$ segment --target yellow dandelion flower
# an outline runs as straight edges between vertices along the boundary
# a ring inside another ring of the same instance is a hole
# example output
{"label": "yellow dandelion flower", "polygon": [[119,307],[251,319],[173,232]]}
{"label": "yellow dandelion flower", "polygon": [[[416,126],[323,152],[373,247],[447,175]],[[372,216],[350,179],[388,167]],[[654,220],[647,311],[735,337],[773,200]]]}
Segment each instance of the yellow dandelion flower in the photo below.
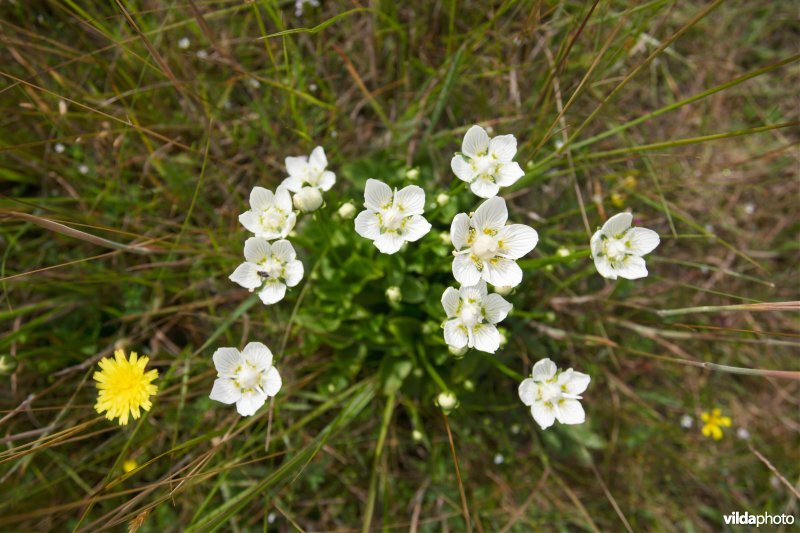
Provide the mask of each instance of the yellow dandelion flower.
{"label": "yellow dandelion flower", "polygon": [[701,431],[704,436],[711,437],[715,440],[720,440],[723,435],[722,427],[731,427],[731,421],[730,417],[722,416],[721,409],[715,408],[710,412],[704,412],[701,414],[701,418],[704,423]]}
{"label": "yellow dandelion flower", "polygon": [[136,460],[132,459],[127,459],[129,460],[124,461],[122,467],[125,473],[128,473],[134,470],[138,467],[138,464]]}
{"label": "yellow dandelion flower", "polygon": [[158,377],[158,370],[144,371],[149,360],[148,356],[139,358],[135,352],[131,352],[129,361],[122,350],[116,350],[114,359],[104,358],[99,362],[100,370],[94,373],[93,378],[97,383],[99,393],[95,409],[100,415],[104,412],[107,419],[112,420],[118,417],[120,425],[127,425],[130,413],[134,419],[140,418],[140,408],[148,412],[152,404],[149,397],[158,391],[158,387],[150,382]]}

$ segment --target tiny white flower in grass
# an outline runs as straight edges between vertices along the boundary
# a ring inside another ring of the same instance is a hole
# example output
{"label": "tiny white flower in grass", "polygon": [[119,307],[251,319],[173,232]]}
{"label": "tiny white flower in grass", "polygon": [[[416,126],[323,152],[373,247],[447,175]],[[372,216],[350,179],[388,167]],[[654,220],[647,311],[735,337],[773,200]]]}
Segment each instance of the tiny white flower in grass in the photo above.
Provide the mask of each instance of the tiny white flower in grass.
{"label": "tiny white flower in grass", "polygon": [[276,368],[272,365],[273,355],[269,348],[259,342],[252,342],[247,344],[242,352],[234,348],[218,348],[213,355],[213,360],[217,371],[218,377],[215,381],[209,398],[226,404],[236,403],[238,413],[242,416],[251,416],[263,405],[268,397],[276,396],[282,385],[281,378]]}
{"label": "tiny white flower in grass", "polygon": [[493,461],[495,465],[499,465],[504,464],[505,460],[503,455],[498,453],[494,457]]}
{"label": "tiny white flower in grass", "polygon": [[208,58],[208,53],[204,50],[201,49],[196,52],[196,55],[198,59],[204,60]]}
{"label": "tiny white flower in grass", "polygon": [[581,396],[588,386],[591,379],[589,375],[574,371],[570,369],[560,372],[552,361],[546,358],[539,361],[534,365],[531,378],[524,379],[519,387],[519,397],[525,405],[529,406],[534,419],[544,430],[553,425],[556,420],[563,424],[582,424],[585,420],[585,413],[580,402]]}
{"label": "tiny white flower in grass", "polygon": [[178,42],[178,47],[183,50],[188,49],[190,45],[190,39],[187,37],[182,37]]}
{"label": "tiny white flower in grass", "polygon": [[736,431],[736,436],[741,440],[749,440],[750,436],[750,435],[749,431],[745,428],[743,427],[739,427]]}
{"label": "tiny white flower in grass", "polygon": [[693,418],[689,415],[685,414],[681,417],[680,422],[680,426],[684,429],[688,429],[692,428],[694,422]]}
{"label": "tiny white flower in grass", "polygon": [[490,198],[498,194],[500,187],[510,186],[523,176],[524,172],[518,163],[511,161],[517,152],[517,141],[513,135],[501,135],[490,139],[488,133],[480,126],[474,125],[466,133],[462,143],[462,152],[455,154],[451,161],[451,168],[458,178],[470,184],[471,191],[478,196],[484,198]]}
{"label": "tiny white flower in grass", "polygon": [[82,164],[78,166],[78,169],[79,173],[84,175],[88,173],[89,172],[89,168],[87,165],[83,164]]}
{"label": "tiny white flower in grass", "polygon": [[610,218],[593,236],[590,242],[591,250],[595,265],[601,276],[614,280],[618,277],[633,280],[648,276],[645,262],[642,256],[651,252],[659,245],[660,239],[656,232],[645,228],[631,227],[632,217],[631,213],[620,213]]}
{"label": "tiny white flower in grass", "polygon": [[418,168],[411,168],[406,171],[406,178],[410,180],[411,181],[415,181],[419,178],[420,172]]}
{"label": "tiny white flower in grass", "polygon": [[245,242],[244,251],[246,262],[237,267],[229,279],[252,292],[260,287],[259,297],[265,305],[273,304],[284,298],[287,287],[294,287],[300,282],[304,274],[304,268],[302,262],[296,259],[296,254],[290,242],[286,240],[279,240],[270,244],[267,240],[257,237],[251,237]]}
{"label": "tiny white flower in grass", "polygon": [[439,206],[443,206],[447,204],[450,200],[450,196],[449,195],[444,193],[440,193],[436,198],[436,201]]}
{"label": "tiny white flower in grass", "polygon": [[239,216],[239,220],[244,227],[256,236],[269,240],[285,238],[294,227],[296,220],[296,216],[292,209],[293,204],[289,191],[284,186],[279,186],[274,193],[262,187],[254,187],[251,192],[249,201],[251,209]]}
{"label": "tiny white flower in grass", "polygon": [[55,143],[54,149],[56,153],[62,153],[65,151],[65,147],[63,144],[59,143],[58,143],[56,145]]}
{"label": "tiny white flower in grass", "polygon": [[447,288],[443,294],[441,301],[448,318],[444,325],[444,340],[451,348],[458,350],[468,347],[493,354],[499,348],[501,341],[501,335],[495,325],[505,319],[513,306],[498,294],[487,294],[487,287],[485,282],[481,281],[477,284],[472,286],[463,286],[458,290],[451,287]]}
{"label": "tiny white flower in grass", "polygon": [[323,204],[323,199],[319,189],[315,187],[306,186],[308,187],[303,187],[293,196],[293,204],[295,208],[302,212],[311,212],[316,210]]}
{"label": "tiny white flower in grass", "polygon": [[357,210],[355,206],[351,203],[347,202],[340,207],[337,212],[339,216],[343,219],[350,219],[354,218]]}
{"label": "tiny white flower in grass", "polygon": [[367,179],[365,191],[365,209],[355,219],[355,231],[363,237],[374,241],[375,246],[383,253],[390,254],[396,253],[406,241],[413,242],[418,240],[430,231],[431,226],[422,215],[425,203],[425,194],[422,188],[412,185],[393,192],[387,184],[375,179]]}
{"label": "tiny white flower in grass", "polygon": [[506,225],[508,214],[505,201],[499,197],[494,197],[482,203],[471,217],[463,212],[455,216],[451,225],[451,239],[455,248],[452,270],[457,281],[464,285],[476,285],[481,279],[495,286],[516,286],[522,281],[522,271],[515,261],[530,252],[538,242],[538,233],[529,226],[518,224]]}
{"label": "tiny white flower in grass", "polygon": [[441,392],[437,397],[436,402],[440,408],[441,408],[446,412],[450,411],[458,407],[459,404],[457,396],[451,391]]}
{"label": "tiny white flower in grass", "polygon": [[328,191],[335,183],[336,179],[334,173],[326,169],[328,162],[324,150],[321,146],[317,146],[312,151],[309,157],[305,156],[289,157],[285,159],[286,168],[289,175],[281,184],[293,192],[297,192],[306,186],[314,187],[322,191]]}

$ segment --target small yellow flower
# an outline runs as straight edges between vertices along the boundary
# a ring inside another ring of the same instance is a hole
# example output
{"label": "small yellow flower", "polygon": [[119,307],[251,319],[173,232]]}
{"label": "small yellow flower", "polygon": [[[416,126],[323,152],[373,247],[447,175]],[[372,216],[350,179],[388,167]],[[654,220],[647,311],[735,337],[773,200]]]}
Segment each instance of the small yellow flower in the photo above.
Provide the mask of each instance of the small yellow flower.
{"label": "small yellow flower", "polygon": [[624,207],[626,200],[626,195],[618,192],[611,193],[611,201],[613,205],[619,208]]}
{"label": "small yellow flower", "polygon": [[115,350],[115,359],[103,358],[99,363],[101,370],[94,373],[93,378],[98,384],[99,394],[95,408],[98,413],[106,412],[105,416],[109,421],[118,418],[120,425],[127,425],[129,418],[129,413],[136,419],[140,418],[140,409],[149,410],[152,405],[149,397],[158,391],[158,387],[150,382],[158,377],[158,370],[151,370],[145,373],[145,367],[149,361],[148,357],[137,358],[136,352],[131,352],[130,359],[126,359],[123,350]]}
{"label": "small yellow flower", "polygon": [[701,414],[701,418],[704,423],[701,431],[704,436],[711,437],[715,440],[720,440],[723,435],[722,427],[731,427],[731,421],[730,417],[722,416],[720,409],[715,408],[710,412],[704,412]]}
{"label": "small yellow flower", "polygon": [[134,470],[138,467],[138,463],[133,459],[129,459],[125,461],[124,462],[122,466],[125,473],[128,473]]}

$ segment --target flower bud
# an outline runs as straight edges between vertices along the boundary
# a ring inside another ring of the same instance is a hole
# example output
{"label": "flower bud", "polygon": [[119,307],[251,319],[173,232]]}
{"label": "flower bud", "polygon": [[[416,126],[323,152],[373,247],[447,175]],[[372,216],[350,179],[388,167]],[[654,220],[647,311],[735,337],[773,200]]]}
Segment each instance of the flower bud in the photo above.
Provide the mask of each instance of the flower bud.
{"label": "flower bud", "polygon": [[444,193],[440,193],[436,198],[436,201],[439,206],[443,206],[447,204],[450,200],[450,196],[449,195]]}
{"label": "flower bud", "polygon": [[419,177],[420,172],[418,168],[411,168],[406,171],[406,178],[412,181],[416,181]]}
{"label": "flower bud", "polygon": [[412,438],[413,440],[418,442],[422,440],[423,440],[423,436],[422,432],[416,429],[415,428],[412,432]]}
{"label": "flower bud", "polygon": [[385,292],[385,294],[390,303],[397,303],[401,301],[402,297],[402,293],[399,287],[395,286],[390,286]]}
{"label": "flower bud", "polygon": [[440,241],[441,239],[442,244],[447,245],[448,245],[452,244],[451,237],[449,232],[444,231],[439,234]]}
{"label": "flower bud", "polygon": [[562,257],[566,257],[570,255],[571,255],[571,253],[569,249],[565,247],[562,246],[557,249],[556,254],[557,256]]}
{"label": "flower bud", "polygon": [[312,212],[319,208],[322,204],[323,200],[320,191],[315,187],[303,187],[294,195],[293,202],[295,208],[302,212]]}
{"label": "flower bud", "polygon": [[446,412],[452,411],[457,408],[459,403],[456,395],[453,392],[447,391],[439,394],[437,398],[436,402],[440,408]]}
{"label": "flower bud", "polygon": [[466,346],[461,348],[456,348],[452,346],[448,346],[449,353],[456,357],[460,357],[464,355],[467,351],[467,347]]}
{"label": "flower bud", "polygon": [[514,288],[513,286],[497,286],[494,288],[494,292],[502,296],[505,296],[511,293]]}
{"label": "flower bud", "polygon": [[355,216],[356,212],[356,208],[353,204],[348,202],[342,205],[338,210],[338,215],[343,219],[351,219]]}

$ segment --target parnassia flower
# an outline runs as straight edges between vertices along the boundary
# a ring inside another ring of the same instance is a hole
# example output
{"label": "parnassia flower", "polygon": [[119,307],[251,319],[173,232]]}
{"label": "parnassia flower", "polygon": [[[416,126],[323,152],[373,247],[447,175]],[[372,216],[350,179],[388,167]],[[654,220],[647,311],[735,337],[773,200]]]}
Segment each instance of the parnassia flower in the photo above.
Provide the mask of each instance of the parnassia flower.
{"label": "parnassia flower", "polygon": [[316,210],[323,204],[323,199],[319,189],[315,187],[307,186],[302,188],[293,195],[293,204],[296,209],[301,212],[311,212]]}
{"label": "parnassia flower", "polygon": [[581,396],[588,386],[591,379],[589,375],[573,371],[571,368],[565,371],[559,372],[554,362],[547,358],[539,361],[534,365],[531,378],[524,379],[519,387],[519,397],[525,405],[529,406],[534,419],[544,430],[553,425],[556,419],[563,424],[582,424],[585,420],[585,413],[580,402]]}
{"label": "parnassia flower", "polygon": [[430,231],[431,226],[422,215],[425,203],[425,193],[419,186],[411,185],[393,193],[388,185],[378,180],[368,178],[365,190],[365,209],[355,219],[355,231],[363,237],[374,241],[375,246],[383,253],[390,254],[396,253],[406,241],[417,241]]}
{"label": "parnassia flower", "polygon": [[279,240],[270,244],[265,238],[251,237],[245,242],[244,253],[246,261],[237,267],[229,279],[247,289],[251,292],[263,286],[259,292],[259,296],[263,303],[269,305],[277,302],[284,298],[287,287],[294,287],[302,280],[304,269],[302,262],[296,259],[296,253],[290,242],[286,240]]}
{"label": "parnassia flower", "polygon": [[458,178],[470,184],[471,191],[478,196],[484,198],[490,198],[498,194],[500,187],[510,186],[523,176],[524,172],[518,163],[512,161],[517,149],[517,141],[513,135],[502,135],[491,138],[481,126],[474,125],[466,133],[462,143],[462,152],[455,154],[451,161],[451,168]]}
{"label": "parnassia flower", "polygon": [[441,301],[448,318],[444,325],[444,338],[446,343],[456,351],[467,347],[490,353],[494,353],[500,346],[501,336],[495,324],[504,320],[513,306],[498,294],[487,294],[487,287],[485,281],[479,281],[475,286],[463,286],[458,290],[452,287],[447,288],[443,294]]}
{"label": "parnassia flower", "polygon": [[138,420],[141,416],[140,409],[148,412],[152,405],[149,397],[157,393],[158,387],[151,382],[159,376],[156,369],[145,371],[146,366],[149,361],[148,357],[138,357],[135,352],[131,352],[130,358],[126,359],[123,350],[115,350],[114,359],[108,358],[102,358],[99,363],[100,371],[96,371],[93,376],[99,390],[98,398],[94,409],[100,414],[105,413],[105,417],[109,420],[117,418],[120,425],[128,425],[129,415]]}
{"label": "parnassia flower", "polygon": [[595,265],[598,271],[603,277],[614,280],[618,277],[633,280],[648,276],[645,261],[642,256],[651,252],[659,245],[660,239],[655,231],[645,228],[631,227],[632,217],[631,213],[620,213],[610,218],[592,237],[590,243],[591,250]]}
{"label": "parnassia flower", "polygon": [[243,226],[257,237],[269,240],[285,238],[294,227],[296,220],[296,216],[292,209],[292,200],[287,187],[279,186],[274,193],[262,187],[254,187],[251,192],[249,201],[251,209],[239,216],[239,220]]}
{"label": "parnassia flower", "polygon": [[303,156],[293,157],[286,157],[285,162],[286,168],[289,175],[282,183],[289,191],[297,193],[304,187],[308,186],[316,188],[322,191],[328,191],[336,182],[335,174],[331,171],[326,170],[328,162],[324,150],[321,146],[318,146],[311,152],[310,157]]}
{"label": "parnassia flower", "polygon": [[217,371],[218,377],[215,381],[209,398],[226,404],[236,403],[238,413],[242,416],[251,416],[263,405],[268,397],[276,396],[282,385],[281,378],[276,368],[272,365],[273,355],[269,348],[259,342],[252,342],[247,344],[242,352],[234,348],[218,348],[213,355],[213,360]]}
{"label": "parnassia flower", "polygon": [[464,213],[457,214],[451,225],[451,239],[455,249],[452,270],[457,281],[463,285],[475,285],[482,279],[495,286],[505,286],[514,287],[522,281],[522,271],[515,261],[530,252],[538,242],[538,234],[533,228],[520,224],[506,225],[508,214],[505,201],[499,197],[494,197],[482,203],[471,217]]}

